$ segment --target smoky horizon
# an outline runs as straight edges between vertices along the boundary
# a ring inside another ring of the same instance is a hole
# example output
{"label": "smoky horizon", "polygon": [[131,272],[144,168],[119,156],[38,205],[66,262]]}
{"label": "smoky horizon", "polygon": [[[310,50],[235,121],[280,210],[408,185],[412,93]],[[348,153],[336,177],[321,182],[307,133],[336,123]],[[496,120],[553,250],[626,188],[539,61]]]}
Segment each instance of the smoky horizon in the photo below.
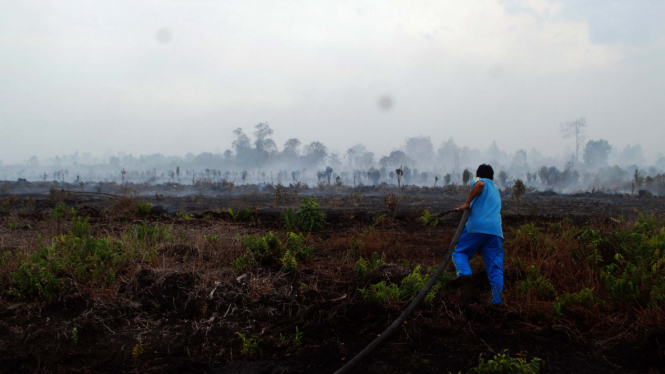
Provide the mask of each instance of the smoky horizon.
{"label": "smoky horizon", "polygon": [[[665,136],[665,71],[665,4],[655,2],[552,0],[483,0],[472,4],[449,1],[417,4],[401,1],[349,1],[273,3],[264,1],[190,2],[119,1],[114,3],[10,1],[4,3],[0,24],[0,128],[3,140],[0,149],[0,175],[7,179],[52,172],[74,165],[110,165],[137,168],[132,159],[154,159],[152,166],[166,173],[175,165],[210,156],[211,164],[199,163],[197,167],[218,169],[224,161],[242,154],[237,145],[239,127],[249,138],[249,148],[257,149],[256,126],[269,125],[271,148],[263,153],[273,156],[295,151],[304,156],[314,143],[324,146],[327,154],[312,168],[388,169],[381,159],[402,151],[414,167],[434,173],[457,172],[478,162],[494,162],[500,170],[509,170],[521,156],[532,167],[553,166],[563,170],[572,159],[581,164],[588,142],[608,141],[606,164],[663,170],[665,162],[661,141]],[[278,167],[242,161],[227,167],[236,170]],[[583,118],[585,125],[576,138],[564,127]],[[464,161],[449,161],[452,146],[460,148]],[[291,139],[298,139],[299,148],[288,150]]]}

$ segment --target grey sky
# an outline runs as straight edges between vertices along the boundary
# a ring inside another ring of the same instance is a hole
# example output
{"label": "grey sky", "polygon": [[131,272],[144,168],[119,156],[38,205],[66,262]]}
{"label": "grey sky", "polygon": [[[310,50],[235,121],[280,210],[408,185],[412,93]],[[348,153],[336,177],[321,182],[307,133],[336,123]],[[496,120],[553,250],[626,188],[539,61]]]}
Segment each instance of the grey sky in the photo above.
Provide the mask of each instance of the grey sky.
{"label": "grey sky", "polygon": [[[437,146],[452,135],[461,144],[484,149],[494,140],[507,151],[533,147],[552,155],[570,151],[572,142],[561,138],[558,123],[584,115],[588,121],[588,138],[604,138],[617,147],[641,143],[649,162],[661,151],[665,131],[665,3],[659,0],[550,0],[324,1],[91,1],[52,1],[4,0],[0,14],[0,160],[19,163],[33,155],[42,158],[79,151],[102,155],[110,152],[183,154],[187,152],[220,151],[230,148],[233,128],[242,127],[248,132],[259,122],[270,122],[280,149],[286,138],[299,137],[304,143],[318,140],[339,152],[360,141],[380,155],[402,145],[406,136],[430,135]],[[395,105],[383,111],[377,103],[387,94]]]}

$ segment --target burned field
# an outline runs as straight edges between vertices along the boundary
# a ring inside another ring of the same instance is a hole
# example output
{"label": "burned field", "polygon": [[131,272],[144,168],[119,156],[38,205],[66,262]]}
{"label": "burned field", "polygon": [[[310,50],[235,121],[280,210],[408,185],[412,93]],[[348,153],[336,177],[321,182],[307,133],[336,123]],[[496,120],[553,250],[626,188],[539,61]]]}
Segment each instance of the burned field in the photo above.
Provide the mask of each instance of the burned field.
{"label": "burned field", "polygon": [[[63,193],[2,195],[0,222],[0,372],[332,373],[349,360],[397,318],[431,274],[449,244],[460,217],[454,213],[437,219],[435,215],[462,203],[466,190],[417,189],[377,189],[259,189],[194,193],[181,197],[168,197],[167,191],[142,191],[142,197]],[[359,373],[491,373],[487,363],[501,361],[524,371],[539,365],[544,373],[588,373],[663,372],[665,347],[665,259],[664,202],[661,198],[595,194],[575,195],[529,194],[518,203],[504,196],[505,307],[489,306],[489,287],[479,255],[471,262],[475,272],[473,293],[452,287],[454,267],[451,263],[432,294],[394,335],[354,370]],[[508,349],[508,356],[494,358]]]}

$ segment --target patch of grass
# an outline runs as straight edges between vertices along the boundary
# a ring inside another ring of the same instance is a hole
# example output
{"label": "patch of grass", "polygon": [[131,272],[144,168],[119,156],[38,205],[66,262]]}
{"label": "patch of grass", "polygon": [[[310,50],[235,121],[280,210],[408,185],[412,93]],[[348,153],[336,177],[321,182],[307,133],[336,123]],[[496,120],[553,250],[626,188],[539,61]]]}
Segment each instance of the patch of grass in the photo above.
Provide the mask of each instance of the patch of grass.
{"label": "patch of grass", "polygon": [[154,226],[136,225],[126,234],[124,240],[115,240],[105,237],[92,237],[89,221],[75,216],[68,234],[56,236],[49,245],[40,242],[40,248],[19,265],[18,269],[10,275],[10,279],[15,283],[10,293],[22,298],[40,297],[50,302],[60,290],[62,277],[67,276],[79,283],[100,283],[106,286],[110,286],[115,283],[117,270],[129,261],[138,259],[149,261],[155,256],[153,244],[170,237],[170,227],[158,225]]}
{"label": "patch of grass", "polygon": [[264,264],[274,263],[280,260],[286,251],[280,240],[272,231],[262,236],[250,235],[238,236],[238,239],[245,250],[251,255],[253,259],[259,263]]}
{"label": "patch of grass", "polygon": [[665,303],[665,230],[654,215],[640,214],[634,226],[624,231],[614,231],[606,233],[602,233],[598,230],[587,229],[580,234],[578,240],[581,246],[578,250],[591,266],[599,271],[600,279],[610,294],[614,304],[637,305],[654,309]]}
{"label": "patch of grass", "polygon": [[10,275],[10,279],[16,283],[15,287],[9,290],[9,294],[26,299],[38,297],[42,298],[47,301],[51,301],[59,292],[61,287],[61,281],[54,275],[54,270],[41,251],[36,254],[30,255],[29,259],[21,264],[18,270]]}
{"label": "patch of grass", "polygon": [[251,254],[246,253],[233,260],[231,264],[233,272],[237,274],[245,270],[249,270],[254,267],[255,263]]}
{"label": "patch of grass", "polygon": [[386,216],[385,214],[374,217],[373,223],[363,230],[363,235],[366,236],[372,233],[376,228],[379,225],[385,220]]}
{"label": "patch of grass", "polygon": [[177,212],[176,215],[176,217],[184,220],[189,220],[193,219],[193,215],[188,215],[185,213],[181,212]]}
{"label": "patch of grass", "polygon": [[280,260],[283,266],[284,271],[289,272],[295,270],[297,267],[297,261],[296,256],[292,251],[288,250],[287,250],[284,255]]}
{"label": "patch of grass", "polygon": [[294,211],[290,208],[289,207],[286,211],[282,212],[281,212],[280,216],[286,230],[294,231],[298,228],[297,219],[297,218]]}
{"label": "patch of grass", "polygon": [[150,215],[152,207],[152,204],[144,200],[143,200],[136,205],[135,215],[139,216],[146,216]]}
{"label": "patch of grass", "polygon": [[514,235],[513,241],[515,245],[520,246],[526,250],[534,250],[538,249],[540,243],[542,242],[540,229],[536,227],[534,223],[529,223],[523,225],[516,229],[510,228]]}
{"label": "patch of grass", "polygon": [[66,207],[64,203],[57,203],[54,208],[50,210],[49,215],[52,218],[56,220],[64,218],[66,215]]}
{"label": "patch of grass", "polygon": [[393,193],[389,193],[384,196],[384,202],[386,206],[392,214],[394,219],[396,213],[396,209],[399,202],[399,200],[397,196]]}
{"label": "patch of grass", "polygon": [[229,208],[228,211],[234,221],[238,221],[242,222],[251,221],[255,219],[256,213],[255,209],[250,207],[242,207],[234,211],[233,209]]}
{"label": "patch of grass", "polygon": [[378,252],[373,252],[370,259],[368,261],[362,257],[356,262],[355,266],[355,270],[358,275],[363,276],[368,274],[380,266],[385,263],[383,256],[379,256]]}
{"label": "patch of grass", "polygon": [[142,342],[140,340],[134,347],[132,350],[132,354],[133,362],[134,366],[138,366],[141,362],[144,354],[145,352],[145,348]]}
{"label": "patch of grass", "polygon": [[555,302],[553,304],[554,314],[557,318],[563,316],[565,310],[569,308],[573,305],[581,306],[587,308],[592,308],[600,305],[604,305],[604,302],[600,299],[593,295],[593,288],[586,288],[578,293],[568,294],[570,293],[565,293],[557,297]]}
{"label": "patch of grass", "polygon": [[479,360],[479,365],[471,369],[469,373],[484,374],[536,374],[540,372],[543,366],[543,360],[534,357],[531,362],[527,362],[527,360],[522,354],[515,358],[511,357],[509,350],[504,350],[502,354],[497,354],[490,360],[486,361],[481,357]]}
{"label": "patch of grass", "polygon": [[71,338],[75,345],[78,343],[79,337],[78,330],[75,326],[72,331]]}
{"label": "patch of grass", "polygon": [[293,346],[297,347],[301,345],[302,344],[302,340],[303,332],[300,332],[297,326],[296,325],[295,331],[296,329],[295,335],[293,341]]}
{"label": "patch of grass", "polygon": [[204,241],[208,243],[214,243],[218,242],[219,239],[217,235],[211,234],[207,235],[204,235]]}
{"label": "patch of grass", "polygon": [[438,225],[439,221],[436,215],[432,215],[429,211],[430,210],[425,210],[419,220],[425,227],[433,227],[437,225]]}
{"label": "patch of grass", "polygon": [[365,244],[363,240],[359,238],[350,238],[350,243],[349,256],[354,259],[357,259],[361,258],[365,251]]}
{"label": "patch of grass", "polygon": [[[365,299],[383,302],[398,302],[412,300],[419,293],[429,280],[429,274],[423,274],[419,264],[413,271],[403,279],[399,286],[393,283],[389,284],[385,281],[372,285],[368,288],[363,288],[359,290]],[[423,301],[426,303],[430,303],[443,286],[441,281],[438,281],[427,294]]]}
{"label": "patch of grass", "polygon": [[253,267],[253,263],[270,265],[280,262],[286,271],[294,270],[297,266],[297,259],[306,261],[312,257],[316,248],[305,244],[306,238],[302,233],[297,234],[290,232],[286,234],[286,241],[284,244],[272,231],[262,236],[258,235],[246,235],[237,237],[246,253],[235,260],[232,264],[234,270],[240,271],[245,268],[249,268]]}
{"label": "patch of grass", "polygon": [[146,241],[152,244],[168,241],[172,241],[174,238],[172,230],[172,226],[163,225],[158,223],[154,225],[150,225],[145,222],[138,225],[133,225],[126,235],[128,237],[142,241]]}
{"label": "patch of grass", "polygon": [[296,325],[295,330],[295,334],[292,340],[290,340],[285,336],[281,334],[279,336],[281,344],[286,347],[290,344],[291,344],[295,347],[302,345],[302,342],[303,332],[299,331],[298,327]]}
{"label": "patch of grass", "polygon": [[316,250],[315,246],[310,246],[305,244],[306,238],[302,233],[298,234],[292,232],[288,232],[285,246],[287,250],[292,252],[298,259],[303,260],[308,260],[312,258]]}
{"label": "patch of grass", "polygon": [[74,217],[71,222],[69,229],[72,234],[76,237],[83,239],[88,238],[91,234],[91,227],[88,218]]}
{"label": "patch of grass", "polygon": [[242,356],[247,358],[251,358],[255,356],[259,349],[259,342],[261,341],[257,336],[253,336],[249,338],[246,337],[246,335],[238,332],[235,333],[240,337],[242,344],[241,352]]}
{"label": "patch of grass", "polygon": [[539,269],[532,265],[526,270],[526,280],[518,281],[516,284],[517,292],[523,296],[527,297],[534,296],[540,300],[547,298],[552,298],[556,296],[556,290],[549,280],[548,280],[541,274]]}

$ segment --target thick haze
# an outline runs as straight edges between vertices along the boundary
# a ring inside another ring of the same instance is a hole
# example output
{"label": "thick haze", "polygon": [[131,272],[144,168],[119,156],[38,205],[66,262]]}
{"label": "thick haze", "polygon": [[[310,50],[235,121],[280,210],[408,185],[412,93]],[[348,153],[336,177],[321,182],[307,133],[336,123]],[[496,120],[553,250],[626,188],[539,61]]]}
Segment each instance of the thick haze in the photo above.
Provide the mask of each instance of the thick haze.
{"label": "thick haze", "polygon": [[572,151],[573,141],[562,138],[558,124],[584,115],[588,121],[587,139],[603,138],[619,149],[629,144],[641,144],[649,163],[662,151],[665,130],[665,2],[659,0],[579,0],[373,1],[140,1],[51,1],[3,0],[0,17],[0,158],[5,164],[23,162],[34,155],[43,158],[80,151],[100,155],[119,152],[179,154],[208,151],[221,152],[232,146],[234,128],[241,127],[249,133],[258,122],[269,122],[280,150],[287,138],[298,137],[304,144],[317,140],[341,152],[360,142],[379,155],[403,146],[406,136],[430,135],[436,147],[452,136],[459,144],[485,149],[494,141],[508,151],[536,148],[549,156]]}

